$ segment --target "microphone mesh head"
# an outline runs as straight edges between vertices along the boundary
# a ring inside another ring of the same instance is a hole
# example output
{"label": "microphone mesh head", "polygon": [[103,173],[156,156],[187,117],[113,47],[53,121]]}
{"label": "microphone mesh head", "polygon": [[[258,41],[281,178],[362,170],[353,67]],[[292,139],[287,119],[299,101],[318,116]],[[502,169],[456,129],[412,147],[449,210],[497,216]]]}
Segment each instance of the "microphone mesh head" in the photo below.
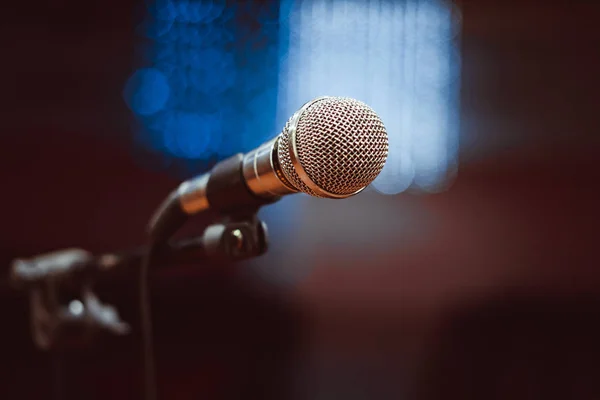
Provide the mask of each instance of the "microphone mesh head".
{"label": "microphone mesh head", "polygon": [[[279,138],[277,146],[278,158],[282,171],[290,184],[300,191],[318,197],[342,198],[350,196],[365,188],[376,178],[383,168],[388,154],[388,137],[383,123],[377,114],[366,104],[350,98],[327,97],[310,102],[300,113],[289,120]],[[296,161],[292,157],[293,147],[291,142],[295,137]],[[295,135],[291,134],[295,127]]]}

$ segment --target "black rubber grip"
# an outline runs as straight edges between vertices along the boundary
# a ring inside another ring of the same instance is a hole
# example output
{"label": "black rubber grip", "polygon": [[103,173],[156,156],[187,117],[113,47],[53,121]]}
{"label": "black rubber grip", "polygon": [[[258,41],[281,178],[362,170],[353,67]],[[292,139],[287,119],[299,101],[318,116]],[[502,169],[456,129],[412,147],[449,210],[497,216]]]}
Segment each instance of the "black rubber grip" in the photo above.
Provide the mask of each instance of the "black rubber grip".
{"label": "black rubber grip", "polygon": [[236,213],[258,208],[260,206],[274,202],[276,200],[266,200],[255,195],[250,191],[245,182],[242,165],[243,159],[243,154],[237,154],[217,164],[212,170],[207,185],[206,195],[211,208],[217,210],[221,213]]}
{"label": "black rubber grip", "polygon": [[[211,209],[223,214],[238,215],[256,211],[261,206],[275,202],[279,198],[265,199],[254,195],[247,186],[243,174],[243,154],[237,154],[215,165],[211,171],[206,190],[206,196]],[[170,194],[153,215],[148,228],[150,238],[154,244],[164,243],[180,229],[190,216],[182,210],[177,190]]]}

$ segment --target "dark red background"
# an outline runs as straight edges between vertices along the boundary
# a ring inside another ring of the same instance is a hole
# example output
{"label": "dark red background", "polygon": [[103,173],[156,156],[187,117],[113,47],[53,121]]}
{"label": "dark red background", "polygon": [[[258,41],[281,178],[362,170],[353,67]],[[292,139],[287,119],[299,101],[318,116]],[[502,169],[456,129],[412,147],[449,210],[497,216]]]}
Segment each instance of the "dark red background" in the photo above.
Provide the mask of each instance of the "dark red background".
{"label": "dark red background", "polygon": [[[228,271],[183,267],[179,273],[163,272],[153,285],[159,380],[162,399],[214,398],[316,398],[316,389],[327,398],[512,398],[598,398],[598,330],[600,274],[598,270],[598,127],[599,7],[592,2],[514,2],[488,0],[462,3],[461,163],[457,180],[449,191],[431,196],[364,197],[360,204],[383,207],[392,219],[411,209],[425,210],[436,221],[429,235],[418,240],[417,229],[386,238],[403,250],[370,250],[369,269],[343,269],[345,249],[315,244],[312,273],[296,285],[280,285]],[[142,244],[145,221],[159,201],[178,181],[149,167],[155,157],[132,148],[128,112],[121,97],[122,86],[133,69],[134,25],[139,7],[135,1],[64,1],[9,4],[1,17],[2,140],[0,144],[0,169],[2,188],[0,259],[7,270],[11,259],[75,245],[97,253]],[[103,300],[117,304],[124,317],[135,324],[135,335],[102,343],[89,351],[63,355],[60,368],[52,368],[52,358],[34,349],[28,332],[28,307],[22,296],[5,288],[1,294],[0,395],[6,399],[50,397],[60,381],[65,398],[140,398],[141,372],[135,285],[132,280],[102,287]]]}

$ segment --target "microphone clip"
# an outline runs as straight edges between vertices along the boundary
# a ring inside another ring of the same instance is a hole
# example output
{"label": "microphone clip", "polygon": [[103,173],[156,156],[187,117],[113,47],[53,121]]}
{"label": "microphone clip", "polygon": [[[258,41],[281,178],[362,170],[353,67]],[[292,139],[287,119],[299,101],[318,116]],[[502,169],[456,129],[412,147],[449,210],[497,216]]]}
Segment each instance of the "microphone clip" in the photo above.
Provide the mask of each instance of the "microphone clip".
{"label": "microphone clip", "polygon": [[[37,256],[29,259],[15,259],[12,264],[10,280],[14,287],[28,292],[30,310],[31,332],[35,345],[43,351],[77,349],[87,346],[100,336],[121,336],[130,333],[130,326],[122,321],[114,306],[102,303],[92,289],[93,283],[99,280],[112,281],[120,277],[137,276],[143,258],[147,251],[147,246],[123,252],[103,254],[97,257],[82,249],[67,249]],[[207,226],[201,235],[172,242],[158,248],[153,263],[162,268],[179,264],[194,264],[201,263],[222,265],[257,257],[268,250],[267,225],[257,217],[255,209],[241,214],[223,216],[222,221]]]}
{"label": "microphone clip", "polygon": [[211,261],[219,263],[229,263],[257,257],[265,253],[268,249],[268,232],[266,224],[257,218],[256,214],[229,217],[222,222],[210,225],[205,230],[202,237],[206,257]]}

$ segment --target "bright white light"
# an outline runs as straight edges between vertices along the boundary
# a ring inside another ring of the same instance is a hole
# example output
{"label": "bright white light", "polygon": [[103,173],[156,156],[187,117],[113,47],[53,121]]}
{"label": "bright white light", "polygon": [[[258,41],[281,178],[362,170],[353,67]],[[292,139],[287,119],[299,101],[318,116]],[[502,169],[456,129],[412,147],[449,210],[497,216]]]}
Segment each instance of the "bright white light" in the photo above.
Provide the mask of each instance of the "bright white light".
{"label": "bright white light", "polygon": [[70,312],[73,316],[77,316],[81,315],[84,311],[84,306],[82,302],[78,300],[74,300],[69,303],[68,307]]}
{"label": "bright white light", "polygon": [[281,124],[302,104],[315,97],[326,95],[354,97],[369,104],[382,118],[388,131],[390,143],[389,158],[383,171],[374,183],[375,188],[384,194],[396,194],[412,186],[430,191],[443,186],[450,173],[454,172],[457,157],[458,61],[455,39],[456,25],[450,5],[442,0],[408,0],[404,1],[384,0],[282,0],[280,16],[281,27],[280,34],[281,57],[279,90],[280,118]]}

